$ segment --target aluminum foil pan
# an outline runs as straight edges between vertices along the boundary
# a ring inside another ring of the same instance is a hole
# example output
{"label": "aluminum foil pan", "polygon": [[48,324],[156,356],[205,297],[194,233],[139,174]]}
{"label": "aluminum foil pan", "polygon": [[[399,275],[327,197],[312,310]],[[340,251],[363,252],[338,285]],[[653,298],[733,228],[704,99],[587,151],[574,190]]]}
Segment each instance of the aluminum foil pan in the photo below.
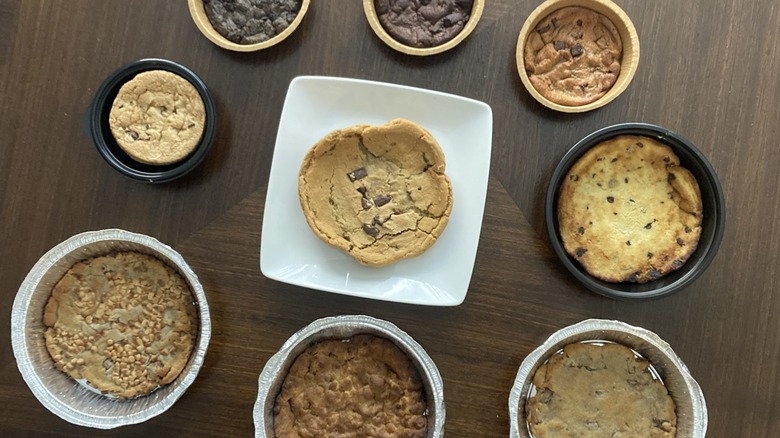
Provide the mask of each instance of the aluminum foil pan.
{"label": "aluminum foil pan", "polygon": [[[49,410],[68,422],[83,426],[106,429],[143,422],[162,413],[172,406],[175,402],[194,381],[204,360],[211,333],[211,324],[208,306],[203,289],[196,275],[177,252],[152,237],[117,229],[108,229],[75,235],[51,249],[35,264],[22,283],[14,300],[11,317],[11,329],[12,345],[17,364],[23,378],[35,396]],[[132,250],[152,255],[167,263],[186,280],[196,301],[199,315],[199,334],[188,363],[176,380],[145,397],[124,401],[109,398],[92,391],[55,368],[46,348],[44,339],[43,310],[53,287],[72,265],[87,258],[121,250]]]}
{"label": "aluminum foil pan", "polygon": [[525,412],[525,404],[533,389],[532,380],[537,368],[547,361],[549,357],[559,351],[567,344],[588,341],[605,341],[619,343],[629,347],[649,361],[662,380],[676,405],[677,425],[677,438],[704,438],[707,429],[708,415],[703,393],[686,366],[666,342],[657,335],[643,328],[635,327],[619,321],[589,319],[557,331],[529,355],[521,364],[509,397],[510,438],[533,438],[526,421]]}
{"label": "aluminum foil pan", "polygon": [[371,334],[387,338],[396,344],[411,360],[419,371],[422,381],[428,406],[428,438],[438,438],[443,436],[445,416],[445,409],[443,391],[443,383],[437,367],[419,343],[406,333],[390,322],[363,315],[345,315],[319,319],[313,322],[290,337],[276,354],[269,359],[259,377],[259,390],[253,413],[256,438],[273,438],[275,434],[273,428],[273,405],[289,369],[300,353],[313,343],[328,339],[344,339],[359,334]]}

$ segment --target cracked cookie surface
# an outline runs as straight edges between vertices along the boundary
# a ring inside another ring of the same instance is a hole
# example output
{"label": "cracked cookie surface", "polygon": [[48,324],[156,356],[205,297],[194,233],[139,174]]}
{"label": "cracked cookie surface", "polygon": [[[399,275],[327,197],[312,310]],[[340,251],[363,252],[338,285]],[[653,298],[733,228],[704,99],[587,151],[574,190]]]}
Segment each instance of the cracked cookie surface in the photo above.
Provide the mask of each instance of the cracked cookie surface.
{"label": "cracked cookie surface", "polygon": [[107,395],[122,399],[131,399],[150,393],[159,387],[173,382],[185,367],[194,346],[198,325],[197,311],[191,291],[182,277],[160,260],[149,255],[128,251],[87,259],[72,266],[56,284],[44,309],[43,322],[46,328],[44,335],[46,347],[56,367],[77,381]]}
{"label": "cracked cookie surface", "polygon": [[609,282],[625,281],[643,283],[657,279],[683,266],[697,247],[701,232],[703,205],[698,183],[690,171],[680,166],[679,160],[670,147],[649,137],[630,135],[622,135],[602,142],[590,149],[573,165],[561,186],[558,203],[559,230],[565,250],[593,276]]}
{"label": "cracked cookie surface", "polygon": [[412,122],[402,119],[395,119],[382,126],[357,125],[331,132],[315,144],[306,155],[300,170],[298,182],[299,199],[308,224],[317,236],[327,243],[345,251],[361,263],[370,266],[383,266],[404,258],[417,256],[434,244],[448,223],[453,201],[451,182],[445,173],[445,157],[436,140],[424,129]]}
{"label": "cracked cookie surface", "polygon": [[570,6],[559,9],[543,19],[528,36],[524,50],[524,62],[531,84],[543,96],[553,102],[569,106],[578,106],[594,102],[604,95],[614,84],[619,76],[623,50],[621,37],[616,27],[606,16],[586,8],[575,6]]}
{"label": "cracked cookie surface", "polygon": [[152,165],[165,165],[174,163],[183,159],[195,149],[199,143],[205,128],[205,108],[204,103],[198,92],[191,83],[179,75],[164,70],[153,70],[140,73],[121,87],[113,103],[109,116],[109,125],[113,136],[122,150],[126,152],[131,158],[139,162]]}
{"label": "cracked cookie surface", "polygon": [[632,350],[622,344],[606,343],[602,345],[587,343],[566,344],[561,353],[555,354],[534,373],[533,383],[537,391],[526,403],[526,416],[533,435],[537,438],[554,437],[564,438],[631,437],[661,437],[670,438],[676,435],[677,420],[674,402],[663,383],[651,374],[648,361],[635,355]]}

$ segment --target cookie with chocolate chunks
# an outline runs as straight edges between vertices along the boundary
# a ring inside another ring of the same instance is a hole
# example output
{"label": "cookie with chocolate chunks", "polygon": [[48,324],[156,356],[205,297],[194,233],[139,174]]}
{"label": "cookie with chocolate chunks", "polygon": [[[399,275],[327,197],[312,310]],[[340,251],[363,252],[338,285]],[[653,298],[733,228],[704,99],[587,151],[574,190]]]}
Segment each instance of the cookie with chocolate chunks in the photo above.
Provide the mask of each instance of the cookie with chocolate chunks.
{"label": "cookie with chocolate chunks", "polygon": [[590,149],[573,165],[561,186],[557,210],[560,234],[565,250],[584,267],[590,275],[608,282],[634,282],[643,283],[657,279],[683,266],[697,247],[701,232],[702,216],[702,197],[695,177],[686,169],[680,166],[679,160],[670,147],[648,137],[631,135],[622,135],[602,142]]}
{"label": "cookie with chocolate chunks", "polygon": [[525,68],[532,86],[545,98],[560,105],[579,106],[594,102],[606,94],[612,87],[620,74],[623,49],[621,37],[616,27],[606,16],[587,8],[576,6],[568,6],[555,11],[540,21],[536,27],[528,36],[523,53]]}
{"label": "cookie with chocolate chunks", "polygon": [[447,225],[453,202],[451,183],[445,172],[445,157],[440,147],[432,135],[415,123],[402,119],[395,119],[382,126],[358,125],[333,131],[317,142],[308,152],[303,161],[298,178],[299,199],[308,224],[317,236],[325,242],[348,253],[363,265],[383,266],[404,258],[417,256],[434,244]]}

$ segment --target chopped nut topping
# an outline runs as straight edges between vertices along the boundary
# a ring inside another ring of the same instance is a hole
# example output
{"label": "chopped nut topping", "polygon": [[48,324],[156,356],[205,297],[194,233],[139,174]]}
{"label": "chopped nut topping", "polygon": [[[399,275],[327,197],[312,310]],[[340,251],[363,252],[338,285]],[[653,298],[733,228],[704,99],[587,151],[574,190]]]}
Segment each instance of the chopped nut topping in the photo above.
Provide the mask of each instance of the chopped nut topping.
{"label": "chopped nut topping", "polygon": [[[135,252],[118,252],[76,263],[55,286],[44,312],[46,346],[56,367],[77,380],[84,379],[101,392],[118,398],[127,399],[146,394],[174,380],[186,365],[197,334],[197,313],[191,293],[183,278],[162,262],[153,257]],[[157,352],[165,350],[168,357],[163,363],[157,362]]]}

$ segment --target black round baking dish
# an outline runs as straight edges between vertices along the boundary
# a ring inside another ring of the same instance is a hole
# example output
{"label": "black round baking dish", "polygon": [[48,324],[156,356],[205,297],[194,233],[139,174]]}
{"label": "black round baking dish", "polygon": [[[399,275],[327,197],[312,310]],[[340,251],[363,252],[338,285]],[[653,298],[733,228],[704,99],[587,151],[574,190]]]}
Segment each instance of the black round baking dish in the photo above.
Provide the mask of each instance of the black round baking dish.
{"label": "black round baking dish", "polygon": [[[217,122],[216,105],[205,84],[196,74],[186,67],[170,60],[151,58],[132,62],[123,66],[108,76],[98,89],[85,117],[85,128],[100,154],[111,166],[124,175],[134,180],[151,183],[167,182],[178,178],[189,172],[202,162],[214,142]],[[190,155],[178,162],[166,165],[149,165],[134,160],[121,149],[113,137],[109,125],[109,116],[113,102],[122,86],[138,74],[150,70],[165,70],[181,76],[192,84],[198,92],[204,104],[206,114],[204,131],[199,143]]]}
{"label": "black round baking dish", "polygon": [[[715,256],[723,237],[725,225],[725,202],[721,185],[712,166],[700,151],[691,143],[679,135],[659,126],[643,123],[623,123],[603,128],[588,135],[573,146],[564,156],[554,170],[546,193],[545,204],[545,226],[553,249],[564,265],[582,284],[592,291],[608,297],[624,300],[645,300],[663,297],[679,291],[689,285],[704,272]],[[703,204],[703,214],[702,231],[697,248],[682,267],[656,280],[641,284],[629,282],[612,283],[603,281],[592,276],[573,258],[565,252],[559,233],[557,207],[560,185],[571,167],[587,150],[601,142],[616,136],[625,134],[640,135],[652,138],[670,147],[679,158],[681,166],[687,168],[696,178],[700,188]]]}

